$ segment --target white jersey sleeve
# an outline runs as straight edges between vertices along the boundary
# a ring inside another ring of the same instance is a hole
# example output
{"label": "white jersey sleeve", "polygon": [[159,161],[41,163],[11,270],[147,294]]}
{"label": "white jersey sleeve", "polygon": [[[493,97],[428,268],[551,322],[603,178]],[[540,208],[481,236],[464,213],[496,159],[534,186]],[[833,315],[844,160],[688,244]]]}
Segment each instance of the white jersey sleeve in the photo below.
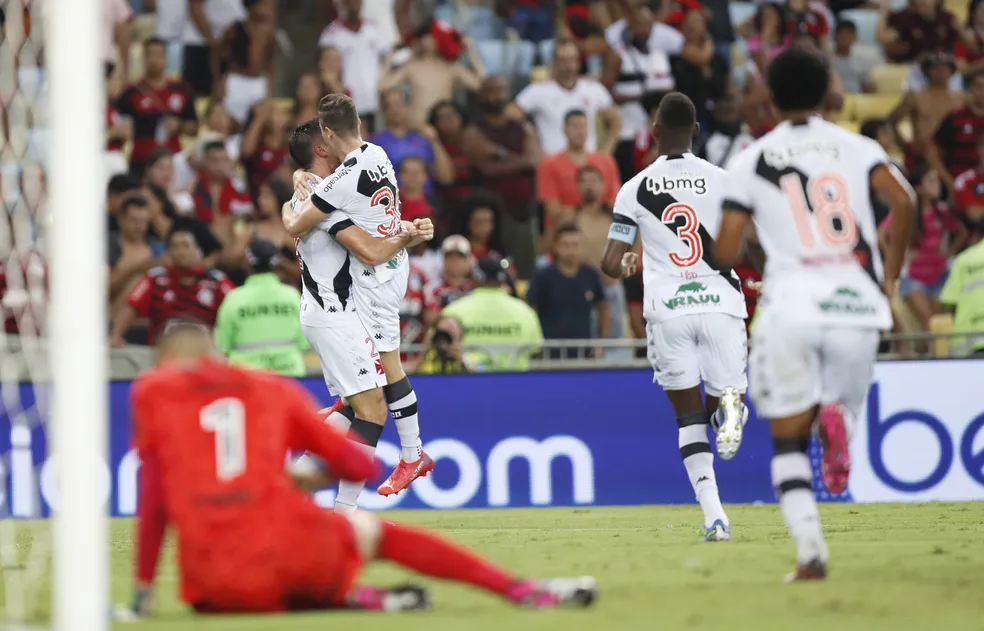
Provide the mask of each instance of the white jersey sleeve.
{"label": "white jersey sleeve", "polygon": [[733,155],[726,164],[726,185],[722,203],[722,210],[726,212],[731,211],[744,212],[748,214],[753,214],[753,203],[748,186],[754,174],[755,166],[755,154],[746,150]]}

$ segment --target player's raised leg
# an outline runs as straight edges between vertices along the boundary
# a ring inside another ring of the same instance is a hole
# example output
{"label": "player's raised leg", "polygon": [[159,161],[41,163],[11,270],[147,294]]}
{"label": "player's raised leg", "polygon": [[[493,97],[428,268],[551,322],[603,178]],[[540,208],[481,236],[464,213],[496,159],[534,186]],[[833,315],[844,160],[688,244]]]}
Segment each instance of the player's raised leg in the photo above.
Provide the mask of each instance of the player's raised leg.
{"label": "player's raised leg", "polygon": [[401,445],[401,459],[391,474],[377,490],[380,495],[391,495],[406,489],[416,478],[426,476],[434,467],[434,462],[422,449],[418,416],[417,396],[408,378],[403,370],[398,350],[380,353],[389,383],[382,389],[396,426]]}
{"label": "player's raised leg", "polygon": [[720,313],[709,313],[696,316],[701,322],[698,357],[705,388],[705,403],[710,419],[710,425],[715,433],[718,457],[728,461],[738,453],[742,440],[744,426],[748,419],[748,411],[744,403],[744,395],[747,388],[747,336],[744,320],[731,315]]}
{"label": "player's raised leg", "polygon": [[679,451],[697,500],[703,512],[705,539],[710,542],[730,539],[730,523],[720,500],[713,463],[713,455],[708,438],[709,417],[701,397],[698,346],[701,325],[699,315],[678,317],[666,321],[650,323],[647,327],[648,354],[654,369],[655,379],[664,390],[674,410],[678,427]]}
{"label": "player's raised leg", "polygon": [[[532,608],[549,608],[567,604],[578,606],[589,606],[596,598],[596,585],[593,577],[557,578],[540,581],[520,578],[477,554],[427,531],[378,520],[370,514],[361,512],[346,516],[351,524],[361,558],[367,562],[377,559],[389,561],[428,577],[468,584],[501,597],[516,605]],[[399,592],[374,587],[358,586],[349,591],[348,603],[352,607],[377,610],[390,608],[409,609],[426,607],[426,595],[418,588],[404,588]]]}

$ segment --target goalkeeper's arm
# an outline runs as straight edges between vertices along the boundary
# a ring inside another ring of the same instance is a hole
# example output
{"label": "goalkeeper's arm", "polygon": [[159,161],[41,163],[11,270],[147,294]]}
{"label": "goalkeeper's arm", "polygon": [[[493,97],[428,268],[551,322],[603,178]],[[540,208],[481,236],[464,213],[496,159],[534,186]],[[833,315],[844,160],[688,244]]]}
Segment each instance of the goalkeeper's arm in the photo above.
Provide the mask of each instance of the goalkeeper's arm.
{"label": "goalkeeper's arm", "polygon": [[141,462],[139,484],[139,501],[137,523],[137,539],[135,565],[135,592],[132,606],[133,612],[139,616],[145,615],[149,612],[154,580],[167,525],[167,519],[160,466],[156,453],[150,451],[140,454]]}

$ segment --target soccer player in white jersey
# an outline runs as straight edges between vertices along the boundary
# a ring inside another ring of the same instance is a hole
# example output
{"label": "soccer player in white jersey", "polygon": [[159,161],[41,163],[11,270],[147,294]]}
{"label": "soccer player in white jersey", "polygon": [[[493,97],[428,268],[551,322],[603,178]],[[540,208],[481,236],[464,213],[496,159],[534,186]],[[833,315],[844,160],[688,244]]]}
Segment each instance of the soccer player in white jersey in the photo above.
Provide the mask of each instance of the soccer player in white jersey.
{"label": "soccer player in white jersey", "polygon": [[[383,369],[370,335],[358,315],[350,264],[351,254],[368,263],[388,261],[409,246],[433,238],[433,227],[428,219],[410,224],[402,221],[391,236],[375,238],[350,222],[325,219],[320,224],[297,239],[298,256],[301,262],[305,301],[302,305],[301,316],[305,334],[320,358],[329,390],[346,401],[347,405],[331,412],[327,421],[351,432],[349,437],[374,451],[387,416],[383,390],[386,386]],[[339,162],[323,139],[318,120],[311,120],[300,125],[291,134],[289,146],[292,158],[319,182],[333,177]],[[341,480],[335,506],[338,511],[353,511],[364,484]],[[300,202],[296,199],[284,205],[285,223],[290,223],[299,211]],[[420,445],[418,429],[416,445]]]}
{"label": "soccer player in white jersey", "polygon": [[[752,219],[766,257],[762,294],[753,330],[749,367],[752,395],[758,414],[770,420],[774,449],[771,470],[783,516],[796,545],[798,567],[786,580],[822,579],[826,576],[828,556],[812,484],[812,469],[806,449],[814,424],[823,449],[821,476],[826,487],[835,495],[846,490],[849,471],[848,437],[870,385],[881,330],[892,327],[889,297],[897,280],[914,215],[914,194],[878,143],[842,129],[819,116],[831,77],[826,61],[811,51],[788,49],[776,57],[769,67],[768,82],[781,124],[729,161],[729,181],[715,253],[720,265],[734,264],[740,257],[743,237]],[[892,234],[884,268],[878,249],[872,201],[875,195],[892,206]]]}
{"label": "soccer player in white jersey", "polygon": [[[662,99],[653,128],[660,155],[656,161],[623,185],[616,198],[612,226],[601,267],[611,277],[634,275],[639,256],[629,251],[640,233],[643,247],[644,313],[647,323],[647,346],[655,377],[673,405],[678,426],[680,453],[703,514],[705,541],[729,540],[731,527],[719,497],[707,429],[709,423],[716,432],[717,452],[722,459],[732,459],[739,448],[747,412],[742,398],[746,388],[747,339],[745,329],[746,307],[738,278],[730,268],[719,268],[712,262],[712,248],[720,220],[720,202],[725,186],[725,172],[691,153],[692,140],[698,129],[694,104],[682,93],[669,93]],[[702,400],[700,386],[702,378],[706,397]]]}
{"label": "soccer player in white jersey", "polygon": [[[325,226],[339,238],[342,233],[355,230],[378,240],[390,237],[401,231],[400,204],[395,171],[388,157],[380,147],[363,141],[359,132],[359,118],[352,100],[344,95],[331,94],[323,98],[319,106],[319,119],[324,143],[341,163],[330,178],[316,187],[314,194],[303,203],[294,219],[286,225],[292,236],[304,234],[315,225]],[[352,295],[356,313],[369,333],[369,341],[379,353],[380,365],[386,376],[384,395],[394,419],[401,442],[401,458],[391,475],[378,489],[379,495],[397,494],[419,477],[427,475],[433,468],[434,462],[421,448],[416,395],[403,369],[400,357],[400,325],[399,310],[406,293],[409,270],[408,257],[404,249],[387,259],[367,257],[351,247],[350,268],[355,287]]]}

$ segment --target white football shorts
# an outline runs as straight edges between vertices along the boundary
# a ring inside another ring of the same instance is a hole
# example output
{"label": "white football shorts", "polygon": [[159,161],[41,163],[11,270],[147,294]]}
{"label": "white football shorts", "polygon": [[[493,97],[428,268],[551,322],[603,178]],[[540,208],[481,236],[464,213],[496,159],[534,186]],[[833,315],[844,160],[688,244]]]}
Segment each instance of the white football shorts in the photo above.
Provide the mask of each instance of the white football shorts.
{"label": "white football shorts", "polygon": [[861,414],[861,409],[873,377],[873,368],[879,344],[879,331],[871,328],[827,327],[805,323],[783,323],[778,312],[763,312],[757,320],[753,331],[749,368],[752,398],[759,416],[771,419],[793,416],[820,404],[839,402],[857,419]]}
{"label": "white football shorts", "polygon": [[313,326],[302,323],[302,329],[305,336],[318,356],[322,367],[325,381],[332,395],[347,397],[386,385],[386,380],[381,362],[375,345],[355,312],[345,312],[332,315],[330,326]]}
{"label": "white football shorts", "polygon": [[399,272],[387,281],[376,287],[367,288],[357,282],[353,283],[352,296],[356,311],[364,327],[369,333],[378,351],[387,352],[399,350],[401,341],[400,322],[400,309],[407,291],[409,272],[409,265],[404,264]]}
{"label": "white football shorts", "polygon": [[702,313],[675,317],[661,322],[652,321],[647,323],[647,354],[654,371],[654,379],[664,390],[675,391],[699,386],[703,379],[706,394],[717,397],[729,386],[744,394],[747,387],[746,367],[747,363],[747,337],[744,320],[725,313]]}

